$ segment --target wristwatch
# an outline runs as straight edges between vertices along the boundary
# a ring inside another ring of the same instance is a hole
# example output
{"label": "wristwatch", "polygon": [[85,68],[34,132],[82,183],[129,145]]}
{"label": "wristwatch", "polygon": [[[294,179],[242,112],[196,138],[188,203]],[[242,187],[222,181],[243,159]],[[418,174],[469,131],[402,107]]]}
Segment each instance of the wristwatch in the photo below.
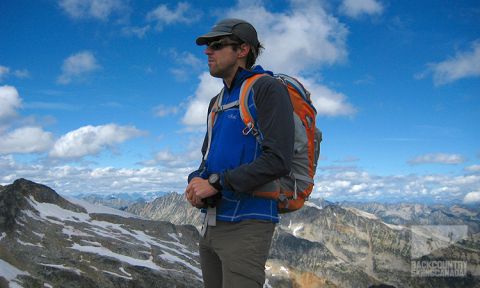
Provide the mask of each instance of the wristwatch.
{"label": "wristwatch", "polygon": [[208,183],[216,189],[216,190],[221,191],[223,187],[222,186],[221,182],[221,178],[219,174],[215,173],[213,174],[211,174],[208,178]]}

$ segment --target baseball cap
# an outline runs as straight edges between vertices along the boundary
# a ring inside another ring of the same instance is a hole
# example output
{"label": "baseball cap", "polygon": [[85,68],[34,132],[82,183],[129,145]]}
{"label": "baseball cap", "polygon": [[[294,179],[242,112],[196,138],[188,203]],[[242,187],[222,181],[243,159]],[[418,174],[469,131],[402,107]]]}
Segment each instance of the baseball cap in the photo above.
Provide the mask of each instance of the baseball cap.
{"label": "baseball cap", "polygon": [[196,40],[196,45],[206,45],[211,39],[223,36],[235,35],[236,36],[246,43],[251,45],[256,48],[258,47],[259,43],[256,30],[251,24],[243,20],[239,19],[230,18],[228,19],[224,19],[216,23],[208,33],[198,37]]}

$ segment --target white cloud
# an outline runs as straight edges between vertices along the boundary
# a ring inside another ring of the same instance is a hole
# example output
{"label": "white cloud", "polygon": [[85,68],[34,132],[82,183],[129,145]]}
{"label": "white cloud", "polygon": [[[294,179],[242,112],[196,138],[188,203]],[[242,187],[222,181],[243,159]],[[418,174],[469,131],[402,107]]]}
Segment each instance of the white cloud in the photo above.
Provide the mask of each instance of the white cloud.
{"label": "white cloud", "polygon": [[357,18],[364,14],[370,15],[379,14],[383,13],[383,7],[381,3],[375,0],[343,0],[341,6],[340,4],[339,10],[341,13],[353,18]]}
{"label": "white cloud", "polygon": [[0,65],[0,82],[3,82],[6,77],[9,73],[10,72],[10,68],[5,66]]}
{"label": "white cloud", "polygon": [[[172,191],[183,192],[185,188],[187,175],[197,168],[201,155],[197,148],[178,154],[165,150],[158,153],[151,164],[159,167],[147,167],[139,169],[133,169],[109,167],[100,167],[96,168],[77,166],[49,166],[41,163],[33,164],[26,164],[16,163],[12,156],[0,156],[0,184],[8,184],[21,177],[45,184],[64,194],[86,192],[110,193],[114,192],[149,191]],[[463,200],[465,195],[473,191],[477,191],[480,184],[480,175],[417,175],[413,174],[405,175],[375,175],[354,168],[336,169],[326,169],[320,165],[321,173],[317,173],[313,197],[326,197],[332,201],[388,201],[413,202]],[[189,162],[175,163],[175,158],[183,158],[196,160]],[[467,199],[476,195],[472,193]]]}
{"label": "white cloud", "polygon": [[217,78],[211,77],[208,72],[205,72],[200,75],[200,83],[195,92],[195,95],[192,97],[187,105],[187,109],[185,114],[182,120],[183,124],[190,126],[194,126],[205,125],[207,117],[208,107],[211,98],[218,94],[221,90],[223,86],[222,81]]}
{"label": "white cloud", "polygon": [[185,51],[180,53],[173,49],[171,50],[170,51],[169,56],[173,58],[174,59],[176,63],[183,65],[188,66],[191,68],[197,68],[202,65],[206,66],[206,63],[191,53]]}
{"label": "white cloud", "polygon": [[62,74],[58,78],[58,82],[62,84],[67,84],[77,79],[81,79],[90,73],[100,68],[94,55],[89,51],[82,51],[70,56],[64,60],[62,67]]}
{"label": "white cloud", "polygon": [[450,83],[463,78],[480,76],[480,40],[476,40],[472,45],[472,49],[468,51],[463,51],[456,53],[455,57],[446,60],[438,63],[430,64],[428,71],[420,74],[417,78],[423,78],[428,72],[432,72],[435,85],[441,85]]}
{"label": "white cloud", "polygon": [[434,163],[439,164],[460,164],[464,162],[465,160],[461,155],[457,154],[435,153],[431,153],[433,154],[427,154],[418,156],[408,161],[408,163],[413,165],[422,164]]}
{"label": "white cloud", "polygon": [[463,202],[467,204],[480,202],[480,192],[470,192],[464,196]]}
{"label": "white cloud", "polygon": [[179,108],[176,106],[167,106],[162,104],[154,108],[154,115],[157,117],[165,117],[170,115],[174,115],[178,113],[179,112]]}
{"label": "white cloud", "polygon": [[44,152],[48,150],[52,146],[53,142],[53,137],[52,133],[43,131],[40,127],[23,127],[15,130],[7,134],[0,136],[2,140],[0,143],[0,154],[21,153],[31,153]]}
{"label": "white cloud", "polygon": [[116,13],[125,11],[126,6],[122,0],[60,0],[59,3],[60,7],[71,17],[75,19],[90,18],[101,20],[106,20],[112,13]]}
{"label": "white cloud", "polygon": [[[311,94],[311,99],[319,115],[333,116],[346,115],[352,115],[356,113],[356,109],[351,104],[347,102],[347,98],[344,94],[336,92],[321,84],[316,83],[314,80],[300,77],[298,78]],[[200,83],[193,98],[191,98],[188,104],[187,109],[182,121],[185,125],[190,126],[205,125],[207,115],[208,105],[212,97],[218,94],[221,90],[223,83],[216,78],[211,77],[209,73],[205,72],[200,77]]]}
{"label": "white cloud", "polygon": [[162,150],[164,151],[160,151],[155,154],[154,159],[142,162],[141,164],[148,166],[155,166],[159,165],[165,167],[183,167],[185,166],[187,161],[192,159],[186,159],[183,157],[184,155],[177,154],[173,154],[171,151],[167,150]]}
{"label": "white cloud", "polygon": [[18,78],[28,78],[30,77],[30,73],[27,69],[23,69],[21,70],[15,70],[13,73],[14,76]]}
{"label": "white cloud", "polygon": [[0,87],[0,120],[5,119],[16,116],[16,110],[20,108],[22,104],[22,101],[15,87],[5,85]]}
{"label": "white cloud", "polygon": [[150,25],[147,25],[143,27],[130,26],[122,28],[122,33],[127,36],[135,36],[141,39],[145,37],[146,33],[151,29]]}
{"label": "white cloud", "polygon": [[425,175],[417,175],[413,174],[405,175],[375,175],[353,168],[346,167],[344,170],[338,168],[325,170],[321,165],[322,173],[317,173],[315,180],[315,191],[312,197],[326,197],[335,201],[383,201],[420,202],[436,200],[442,201],[463,200],[461,197],[468,191],[474,191],[480,186],[480,175]]}
{"label": "white cloud", "polygon": [[93,192],[98,193],[114,193],[138,191],[140,192],[163,191],[167,192],[172,191],[183,192],[186,186],[186,176],[194,169],[193,167],[181,168],[174,168],[170,167],[166,168],[148,167],[137,169],[132,169],[108,167],[91,168],[87,167],[65,165],[51,167],[40,164],[34,165],[26,165],[17,163],[11,158],[4,157],[0,156],[0,168],[5,167],[9,169],[0,169],[0,181],[3,185],[12,183],[15,179],[24,178],[47,185],[63,195]]}
{"label": "white cloud", "polygon": [[168,57],[168,59],[173,59],[177,67],[170,68],[169,70],[174,76],[178,81],[183,81],[187,80],[189,76],[193,74],[203,70],[202,68],[206,67],[206,63],[191,53],[185,51],[179,52],[175,49],[171,49],[163,52],[164,57]]}
{"label": "white cloud", "polygon": [[265,53],[259,57],[259,63],[275,72],[297,75],[309,70],[316,70],[323,65],[328,65],[344,61],[347,57],[346,42],[348,31],[344,24],[340,23],[338,19],[328,14],[322,6],[316,1],[291,1],[291,9],[284,13],[267,11],[262,2],[254,1],[241,1],[227,13],[227,17],[235,17],[247,20],[256,28],[261,42],[265,48]]}
{"label": "white cloud", "polygon": [[166,4],[162,4],[153,10],[148,13],[146,17],[148,21],[156,22],[156,30],[162,30],[165,25],[171,25],[177,23],[186,24],[192,23],[200,19],[200,12],[192,8],[189,3],[183,2],[178,2],[175,9],[169,9]]}
{"label": "white cloud", "polygon": [[168,70],[170,71],[170,72],[178,82],[186,82],[188,79],[191,71],[189,69],[183,68],[172,68]]}
{"label": "white cloud", "polygon": [[5,66],[0,65],[0,82],[2,82],[10,75],[12,75],[18,78],[26,78],[30,77],[30,74],[28,70],[26,69],[19,70],[15,70],[12,72],[10,68]]}
{"label": "white cloud", "polygon": [[57,140],[49,154],[50,156],[55,158],[76,159],[89,155],[96,155],[104,149],[110,148],[129,139],[143,135],[141,131],[132,126],[120,126],[113,124],[107,124],[109,125],[93,126],[85,126],[73,131],[69,132]]}
{"label": "white cloud", "polygon": [[[173,167],[180,168],[189,166],[197,164],[201,161],[201,151],[197,145],[188,145],[187,150],[179,153],[174,153],[169,150],[164,150],[157,152],[152,160],[145,161],[141,164],[148,166],[154,166],[159,165],[165,167]],[[194,171],[192,169],[190,172]]]}
{"label": "white cloud", "polygon": [[356,109],[352,105],[347,102],[347,98],[344,94],[336,92],[321,84],[319,84],[310,79],[302,78],[298,78],[302,83],[311,94],[311,98],[314,105],[319,115],[335,116],[342,115],[351,115],[355,113]]}
{"label": "white cloud", "polygon": [[472,166],[465,167],[465,169],[463,170],[470,172],[480,172],[480,165],[470,165]]}

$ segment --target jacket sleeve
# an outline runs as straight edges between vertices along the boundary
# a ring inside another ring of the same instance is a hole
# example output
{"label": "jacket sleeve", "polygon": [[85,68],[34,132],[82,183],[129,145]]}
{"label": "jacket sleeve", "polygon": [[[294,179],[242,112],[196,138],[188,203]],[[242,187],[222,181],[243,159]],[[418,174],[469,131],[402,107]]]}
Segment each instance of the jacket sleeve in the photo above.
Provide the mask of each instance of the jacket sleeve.
{"label": "jacket sleeve", "polygon": [[225,188],[238,192],[252,193],[255,187],[262,185],[287,174],[291,171],[292,158],[294,146],[294,132],[293,109],[286,87],[277,80],[272,77],[261,77],[254,85],[254,98],[257,114],[257,125],[263,136],[261,156],[250,163],[242,165],[234,169],[225,171],[223,175],[223,184]]}
{"label": "jacket sleeve", "polygon": [[[204,139],[203,144],[201,149],[202,157],[201,163],[198,169],[190,173],[188,177],[188,183],[195,177],[200,177],[204,178],[204,175],[202,175],[205,169],[205,164],[204,155],[206,154],[208,146],[208,135],[206,132]],[[207,118],[211,110],[213,105],[215,102],[217,96],[213,97],[210,101],[207,114]]]}

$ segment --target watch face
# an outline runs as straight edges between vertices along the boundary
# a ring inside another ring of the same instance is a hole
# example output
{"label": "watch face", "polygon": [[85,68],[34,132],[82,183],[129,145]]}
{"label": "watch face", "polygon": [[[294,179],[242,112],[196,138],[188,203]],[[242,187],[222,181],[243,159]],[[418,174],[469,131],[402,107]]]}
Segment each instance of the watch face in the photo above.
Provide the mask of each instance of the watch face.
{"label": "watch face", "polygon": [[219,175],[217,174],[211,174],[209,177],[208,181],[210,182],[208,183],[214,183],[218,182],[219,178]]}

